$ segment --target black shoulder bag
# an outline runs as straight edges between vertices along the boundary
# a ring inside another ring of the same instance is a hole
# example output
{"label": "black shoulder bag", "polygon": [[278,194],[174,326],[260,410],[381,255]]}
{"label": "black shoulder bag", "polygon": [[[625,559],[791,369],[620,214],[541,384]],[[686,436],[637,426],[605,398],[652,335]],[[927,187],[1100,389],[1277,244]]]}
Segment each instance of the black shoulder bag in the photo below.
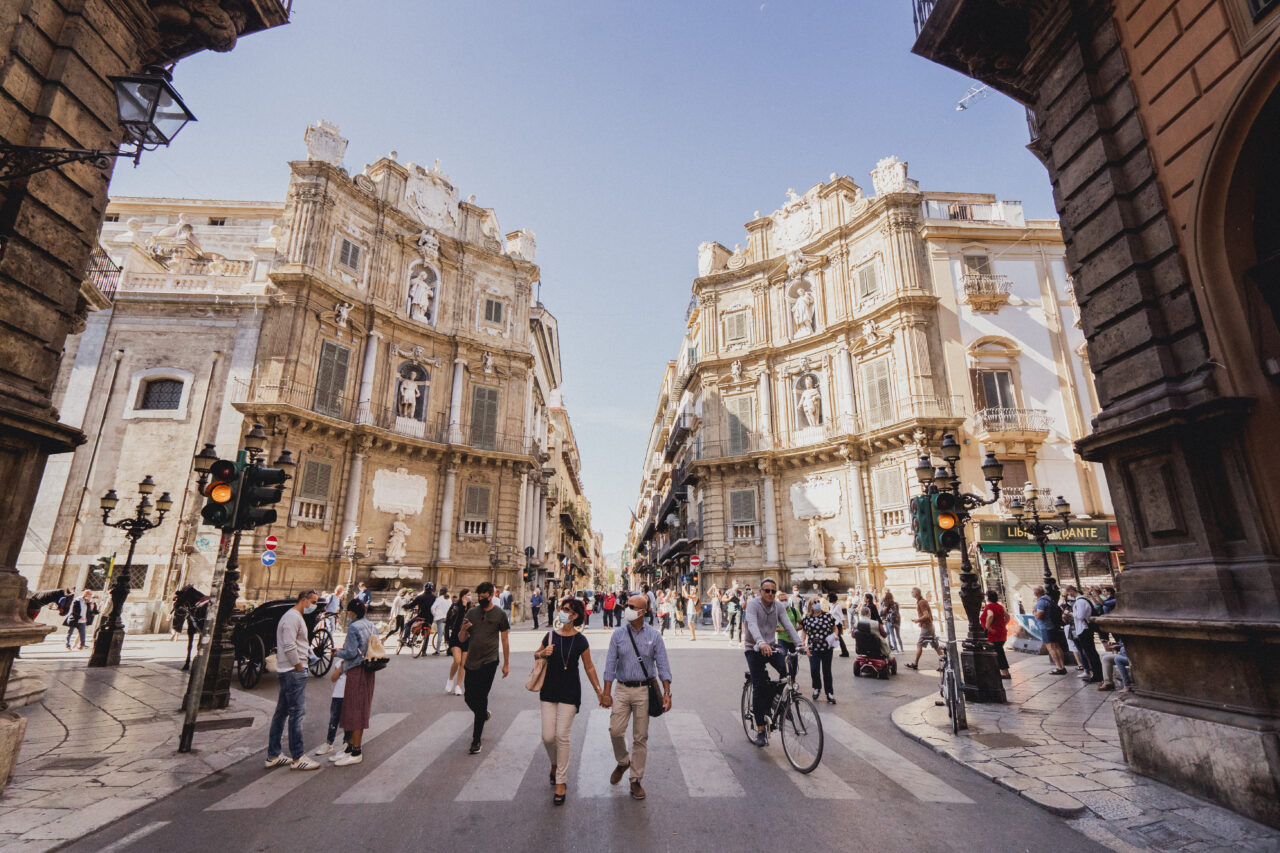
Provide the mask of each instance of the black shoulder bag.
{"label": "black shoulder bag", "polygon": [[631,630],[629,626],[623,626],[636,654],[648,687],[649,709],[649,717],[659,717],[665,712],[661,687],[657,677],[650,677],[640,655]]}

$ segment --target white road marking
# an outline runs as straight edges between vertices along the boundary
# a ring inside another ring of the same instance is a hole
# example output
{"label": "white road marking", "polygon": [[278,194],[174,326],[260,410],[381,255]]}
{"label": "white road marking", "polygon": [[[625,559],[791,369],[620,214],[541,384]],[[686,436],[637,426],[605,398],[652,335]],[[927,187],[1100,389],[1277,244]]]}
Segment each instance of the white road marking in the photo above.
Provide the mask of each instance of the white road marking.
{"label": "white road marking", "polygon": [[[266,808],[290,792],[303,784],[314,775],[332,768],[326,757],[312,757],[323,764],[321,771],[292,771],[284,767],[265,772],[262,777],[223,799],[207,807],[204,811],[218,811]],[[404,713],[374,714],[370,720],[370,727],[365,733],[362,744],[366,744],[408,716]]]}
{"label": "white road marking", "polygon": [[401,793],[413,784],[432,762],[454,743],[458,734],[468,726],[474,717],[469,711],[453,711],[442,716],[392,755],[386,757],[372,773],[355,781],[354,786],[335,799],[334,804],[392,803]]}
{"label": "white road marking", "polygon": [[834,715],[823,716],[824,731],[893,782],[902,787],[920,801],[973,804],[971,799],[846,721]]}
{"label": "white road marking", "polygon": [[611,711],[604,709],[596,709],[589,712],[587,730],[579,758],[577,772],[572,790],[574,798],[593,798],[610,796],[619,789],[625,793],[628,789],[626,785],[621,783],[616,787],[609,785],[608,777],[616,766],[609,733]]}
{"label": "white road marking", "polygon": [[519,713],[491,751],[486,747],[488,754],[456,797],[456,801],[510,801],[514,798],[536,752],[545,754],[541,738],[541,710],[527,710]]}
{"label": "white road marking", "polygon": [[99,853],[115,853],[127,847],[137,841],[168,825],[170,821],[156,821],[122,837],[116,841],[100,849]]}
{"label": "white road marking", "polygon": [[782,748],[780,734],[772,739],[770,745],[764,749],[768,756],[791,780],[806,798],[832,800],[852,800],[861,799],[860,794],[841,779],[830,769],[821,763],[810,774],[802,774],[794,770],[787,759]]}
{"label": "white road marking", "polygon": [[661,718],[666,724],[690,797],[742,798],[745,793],[729,766],[720,747],[714,741],[696,712],[690,711],[671,711]]}

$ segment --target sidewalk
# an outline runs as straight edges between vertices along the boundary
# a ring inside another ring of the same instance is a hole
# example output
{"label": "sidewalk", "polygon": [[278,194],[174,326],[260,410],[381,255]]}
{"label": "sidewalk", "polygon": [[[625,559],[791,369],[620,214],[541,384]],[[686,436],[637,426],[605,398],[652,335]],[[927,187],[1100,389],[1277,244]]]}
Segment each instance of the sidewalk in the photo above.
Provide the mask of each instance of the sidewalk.
{"label": "sidewalk", "polygon": [[1066,676],[1050,676],[1048,659],[1017,655],[1011,669],[1013,680],[1005,682],[1009,703],[1004,705],[967,704],[968,729],[953,737],[945,707],[936,707],[933,694],[899,707],[891,718],[901,732],[1066,819],[1083,834],[1113,850],[1244,851],[1280,851],[1280,832],[1128,770],[1122,754],[1111,703],[1118,699],[1115,692],[1102,692],[1078,679],[1072,666]]}
{"label": "sidewalk", "polygon": [[0,848],[9,853],[50,850],[92,832],[263,749],[260,734],[275,704],[236,690],[229,711],[200,714],[200,721],[251,719],[251,727],[197,731],[192,754],[176,753],[182,718],[180,708],[188,674],[179,670],[185,654],[185,639],[169,643],[166,635],[127,637],[121,665],[114,668],[87,669],[87,652],[66,652],[63,637],[55,634],[39,645],[24,648],[14,671],[43,681],[49,687],[40,700],[12,709],[27,719],[27,729],[13,780],[0,797]]}

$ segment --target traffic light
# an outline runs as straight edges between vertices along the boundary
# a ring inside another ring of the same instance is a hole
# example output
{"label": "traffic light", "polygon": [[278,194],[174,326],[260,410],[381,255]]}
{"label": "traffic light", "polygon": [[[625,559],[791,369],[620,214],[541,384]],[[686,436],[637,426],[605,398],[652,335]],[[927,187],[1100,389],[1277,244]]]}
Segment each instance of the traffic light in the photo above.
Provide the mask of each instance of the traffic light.
{"label": "traffic light", "polygon": [[933,554],[937,551],[931,496],[927,495],[913,497],[910,503],[910,507],[914,546],[917,551]]}
{"label": "traffic light", "polygon": [[699,585],[699,573],[697,569],[693,569],[689,574],[689,583],[695,587]]}
{"label": "traffic light", "polygon": [[529,567],[525,567],[522,572],[522,579],[525,584],[532,582],[532,574]]}
{"label": "traffic light", "polygon": [[230,529],[234,521],[233,510],[237,493],[240,487],[240,473],[234,461],[219,459],[211,465],[209,472],[210,479],[202,491],[207,499],[200,512],[205,524],[224,530]]}
{"label": "traffic light", "polygon": [[282,499],[284,484],[290,477],[283,469],[252,465],[245,468],[241,476],[241,491],[235,527],[243,530],[273,524],[277,521],[277,512],[269,507]]}
{"label": "traffic light", "polygon": [[956,549],[960,546],[961,538],[960,526],[961,522],[957,498],[952,492],[940,492],[932,496],[932,504],[936,553],[942,554]]}

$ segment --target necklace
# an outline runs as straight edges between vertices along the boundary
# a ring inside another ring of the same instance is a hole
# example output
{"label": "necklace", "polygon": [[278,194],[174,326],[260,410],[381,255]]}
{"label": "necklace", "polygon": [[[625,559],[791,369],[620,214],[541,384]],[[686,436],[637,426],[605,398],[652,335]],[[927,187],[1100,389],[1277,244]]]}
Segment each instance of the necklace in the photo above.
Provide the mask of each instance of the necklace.
{"label": "necklace", "polygon": [[[563,642],[566,638],[560,636],[557,631],[557,635],[562,641],[558,647],[558,649],[562,663],[562,671],[567,671],[569,660],[572,656],[572,638],[567,638],[569,642]],[[565,653],[565,646],[568,645],[568,654]]]}

